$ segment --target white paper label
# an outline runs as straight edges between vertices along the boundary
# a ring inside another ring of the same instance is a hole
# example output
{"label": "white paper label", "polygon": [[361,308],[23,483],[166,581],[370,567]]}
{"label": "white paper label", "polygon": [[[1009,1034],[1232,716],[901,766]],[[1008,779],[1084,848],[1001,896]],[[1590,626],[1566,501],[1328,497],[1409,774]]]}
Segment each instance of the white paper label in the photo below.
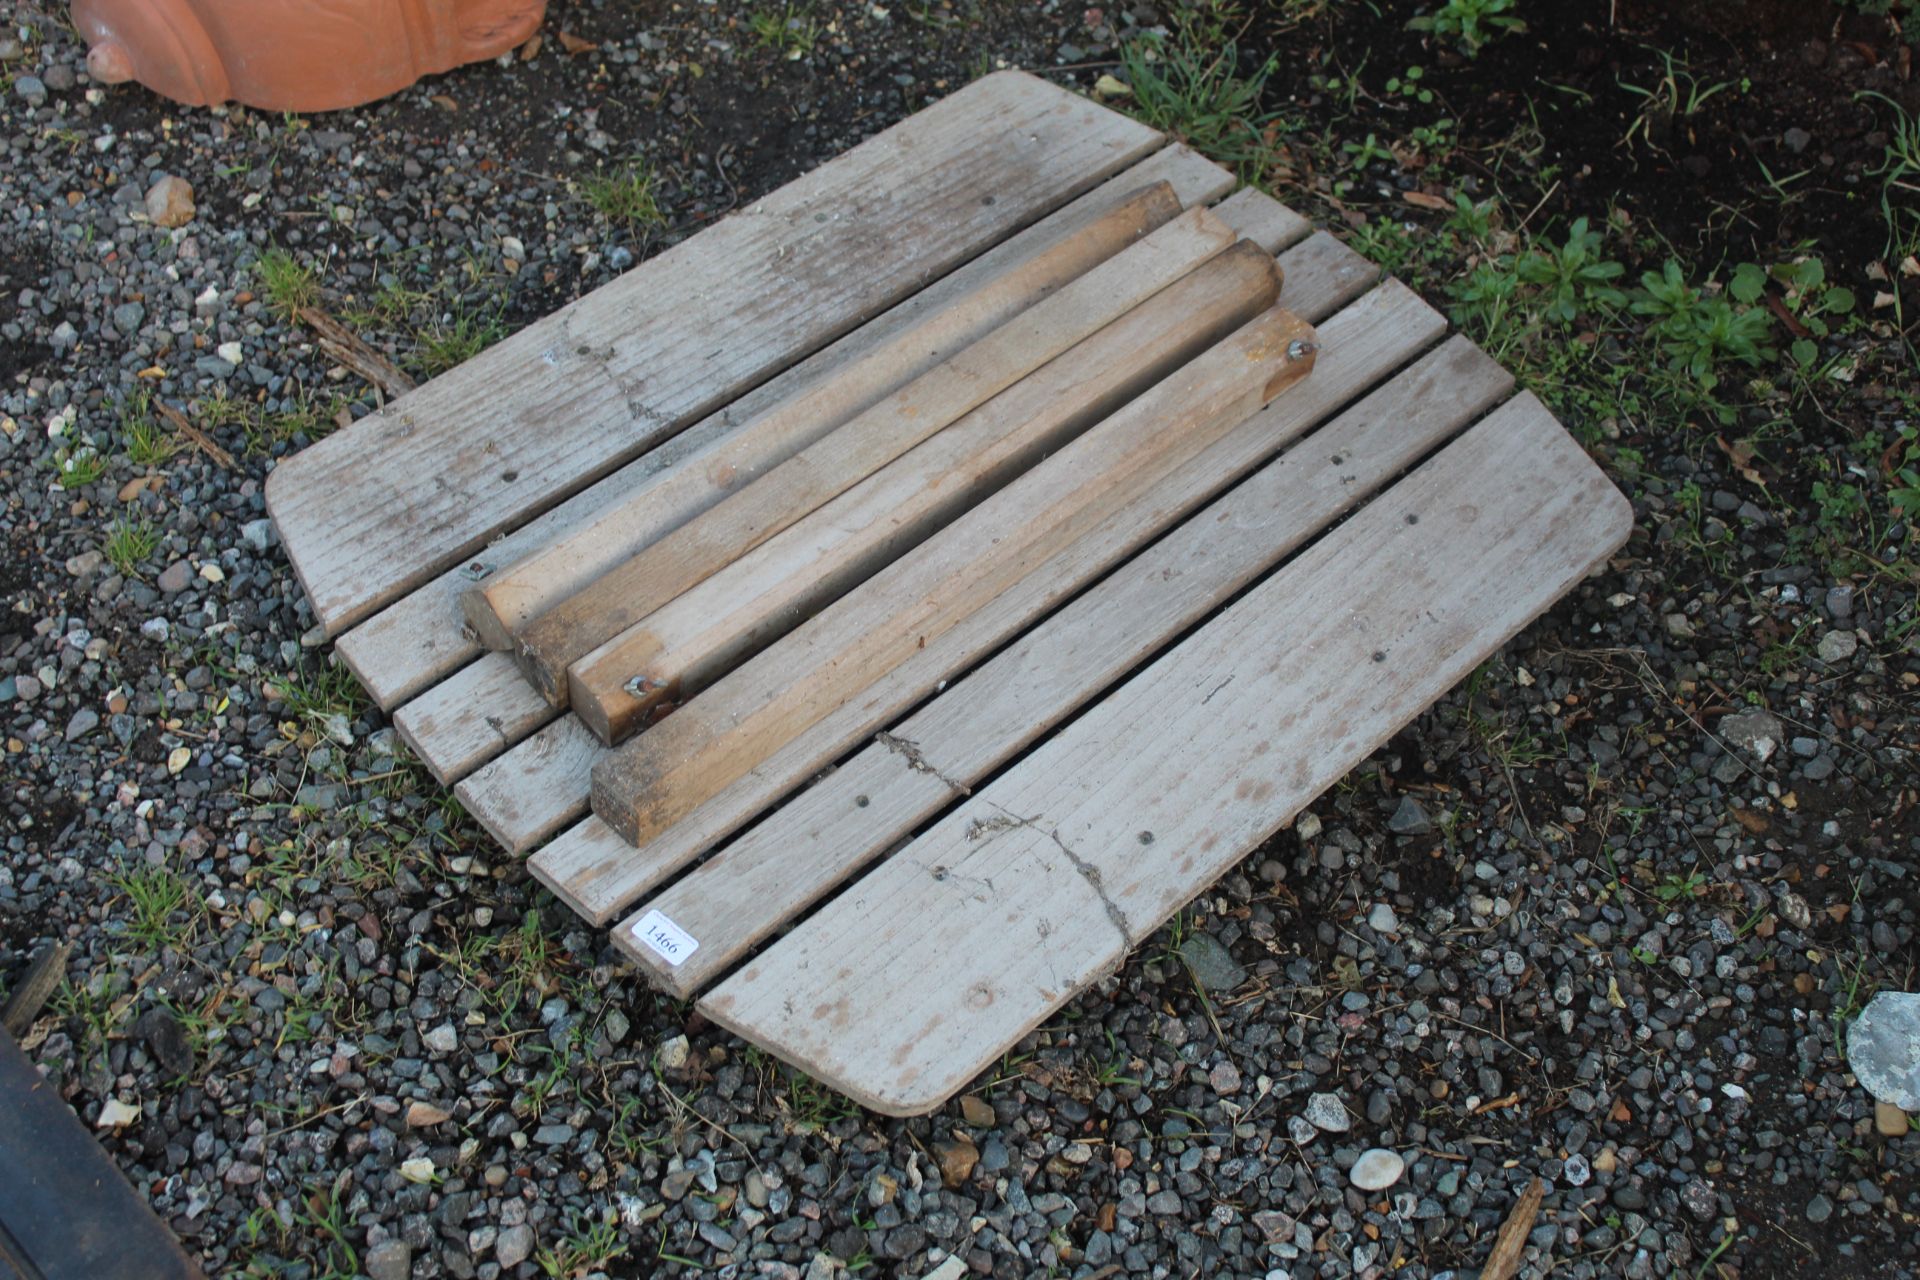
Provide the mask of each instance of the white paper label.
{"label": "white paper label", "polygon": [[675,968],[695,952],[700,944],[693,937],[656,908],[647,912],[633,927],[633,933],[637,940]]}

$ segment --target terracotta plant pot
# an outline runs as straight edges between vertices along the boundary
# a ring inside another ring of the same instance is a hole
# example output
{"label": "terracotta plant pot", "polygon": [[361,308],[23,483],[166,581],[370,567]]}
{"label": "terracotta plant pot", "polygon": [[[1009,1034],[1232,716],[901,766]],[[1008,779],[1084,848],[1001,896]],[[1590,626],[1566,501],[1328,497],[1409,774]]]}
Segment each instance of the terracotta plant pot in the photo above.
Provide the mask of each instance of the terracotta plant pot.
{"label": "terracotta plant pot", "polygon": [[73,20],[90,46],[88,71],[104,84],[133,80],[189,106],[233,101],[264,109],[311,113],[357,105],[394,93],[426,75],[499,55],[525,41],[540,25],[547,0],[72,0]]}

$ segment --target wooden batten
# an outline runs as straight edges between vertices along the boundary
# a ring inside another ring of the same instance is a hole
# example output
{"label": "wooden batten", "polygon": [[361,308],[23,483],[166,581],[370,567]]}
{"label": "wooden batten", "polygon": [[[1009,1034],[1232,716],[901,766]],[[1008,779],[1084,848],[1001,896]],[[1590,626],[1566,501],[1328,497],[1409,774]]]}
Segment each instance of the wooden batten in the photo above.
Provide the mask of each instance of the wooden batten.
{"label": "wooden batten", "polygon": [[663,606],[576,663],[568,674],[574,712],[605,742],[618,743],[642,726],[659,703],[690,697],[939,529],[964,510],[1272,305],[1281,287],[1281,271],[1272,257],[1250,241],[1242,241],[785,530]]}
{"label": "wooden batten", "polygon": [[1204,209],[1193,208],[1010,319],[577,591],[522,627],[514,636],[514,658],[535,688],[554,705],[564,705],[569,699],[568,668],[604,643],[1021,379],[1231,245],[1231,228]]}
{"label": "wooden batten", "polygon": [[1159,474],[1178,465],[1311,371],[1317,347],[1310,325],[1277,308],[1249,324],[914,550],[649,731],[599,762],[593,769],[593,811],[633,845],[649,840],[771,755],[791,739],[1130,501]]}

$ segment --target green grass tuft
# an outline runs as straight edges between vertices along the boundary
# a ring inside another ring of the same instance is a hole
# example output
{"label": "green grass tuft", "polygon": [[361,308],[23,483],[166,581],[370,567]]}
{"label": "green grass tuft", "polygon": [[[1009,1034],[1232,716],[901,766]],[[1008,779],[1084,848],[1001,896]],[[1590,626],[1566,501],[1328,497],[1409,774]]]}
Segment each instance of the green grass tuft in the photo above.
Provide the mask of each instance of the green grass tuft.
{"label": "green grass tuft", "polygon": [[127,457],[135,466],[152,467],[160,465],[172,458],[182,447],[180,441],[157,422],[152,412],[150,394],[143,389],[134,392],[123,404],[120,416],[120,426]]}
{"label": "green grass tuft", "polygon": [[650,166],[640,159],[612,171],[602,171],[583,179],[580,184],[581,197],[607,222],[629,228],[658,226],[665,221],[656,193],[656,176]]}
{"label": "green grass tuft", "polygon": [[102,550],[109,561],[122,576],[134,576],[139,565],[154,554],[160,544],[160,533],[150,520],[143,518],[137,521],[123,516],[112,524],[104,541]]}
{"label": "green grass tuft", "polygon": [[275,247],[263,253],[255,263],[254,270],[263,295],[271,308],[284,317],[293,319],[301,308],[315,305],[319,299],[318,276],[314,269],[301,263],[285,250]]}
{"label": "green grass tuft", "polygon": [[1131,90],[1130,110],[1139,120],[1178,138],[1210,158],[1235,169],[1244,181],[1261,187],[1277,158],[1279,120],[1260,105],[1265,86],[1276,65],[1276,54],[1249,75],[1240,75],[1238,48],[1231,39],[1216,39],[1217,31],[1204,31],[1191,19],[1177,19],[1170,34],[1143,36],[1127,41],[1120,50],[1121,73]]}
{"label": "green grass tuft", "polygon": [[790,60],[797,60],[812,52],[817,42],[819,28],[808,7],[789,4],[776,10],[771,8],[755,11],[747,22],[759,47],[773,51]]}

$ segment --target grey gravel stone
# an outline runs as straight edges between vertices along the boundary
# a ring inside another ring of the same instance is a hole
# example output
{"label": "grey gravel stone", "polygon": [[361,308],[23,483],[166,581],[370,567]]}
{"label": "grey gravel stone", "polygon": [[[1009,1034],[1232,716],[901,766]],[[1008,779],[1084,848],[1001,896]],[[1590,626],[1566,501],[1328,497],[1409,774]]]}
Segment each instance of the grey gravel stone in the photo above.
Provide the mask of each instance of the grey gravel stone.
{"label": "grey gravel stone", "polygon": [[1246,972],[1216,939],[1206,933],[1197,933],[1183,942],[1180,948],[1180,956],[1203,989],[1212,992],[1227,992],[1237,989],[1247,980]]}
{"label": "grey gravel stone", "polygon": [[1767,711],[1756,709],[1727,715],[1720,720],[1717,731],[1721,739],[1731,749],[1741,752],[1753,761],[1763,763],[1771,758],[1782,742],[1784,733],[1779,719]]}
{"label": "grey gravel stone", "polygon": [[196,210],[193,187],[187,181],[174,175],[162,175],[145,191],[144,206],[149,220],[159,227],[178,228],[192,221],[196,214]]}
{"label": "grey gravel stone", "polygon": [[1859,646],[1858,638],[1851,631],[1835,630],[1823,635],[1817,645],[1818,656],[1825,662],[1838,663],[1853,657]]}
{"label": "grey gravel stone", "polygon": [[1402,796],[1388,823],[1389,830],[1399,836],[1416,836],[1428,834],[1432,828],[1431,820],[1424,807],[1412,795]]}
{"label": "grey gravel stone", "polygon": [[412,1273],[412,1249],[403,1239],[390,1238],[370,1247],[364,1256],[364,1266],[369,1280],[410,1280]]}
{"label": "grey gravel stone", "polygon": [[537,1239],[532,1228],[524,1223],[502,1229],[498,1234],[494,1245],[495,1259],[503,1270],[514,1268],[531,1256]]}
{"label": "grey gravel stone", "polygon": [[1340,1096],[1332,1093],[1316,1093],[1310,1096],[1302,1113],[1303,1117],[1318,1130],[1333,1133],[1345,1133],[1351,1128],[1351,1117]]}
{"label": "grey gravel stone", "polygon": [[1920,993],[1881,991],[1871,999],[1847,1031],[1847,1063],[1865,1090],[1878,1100],[1910,1113],[1920,1111]]}
{"label": "grey gravel stone", "polygon": [[1377,1192],[1392,1186],[1403,1176],[1406,1166],[1405,1160],[1395,1152],[1382,1148],[1373,1148],[1362,1153],[1349,1171],[1349,1177],[1354,1186],[1364,1191]]}

